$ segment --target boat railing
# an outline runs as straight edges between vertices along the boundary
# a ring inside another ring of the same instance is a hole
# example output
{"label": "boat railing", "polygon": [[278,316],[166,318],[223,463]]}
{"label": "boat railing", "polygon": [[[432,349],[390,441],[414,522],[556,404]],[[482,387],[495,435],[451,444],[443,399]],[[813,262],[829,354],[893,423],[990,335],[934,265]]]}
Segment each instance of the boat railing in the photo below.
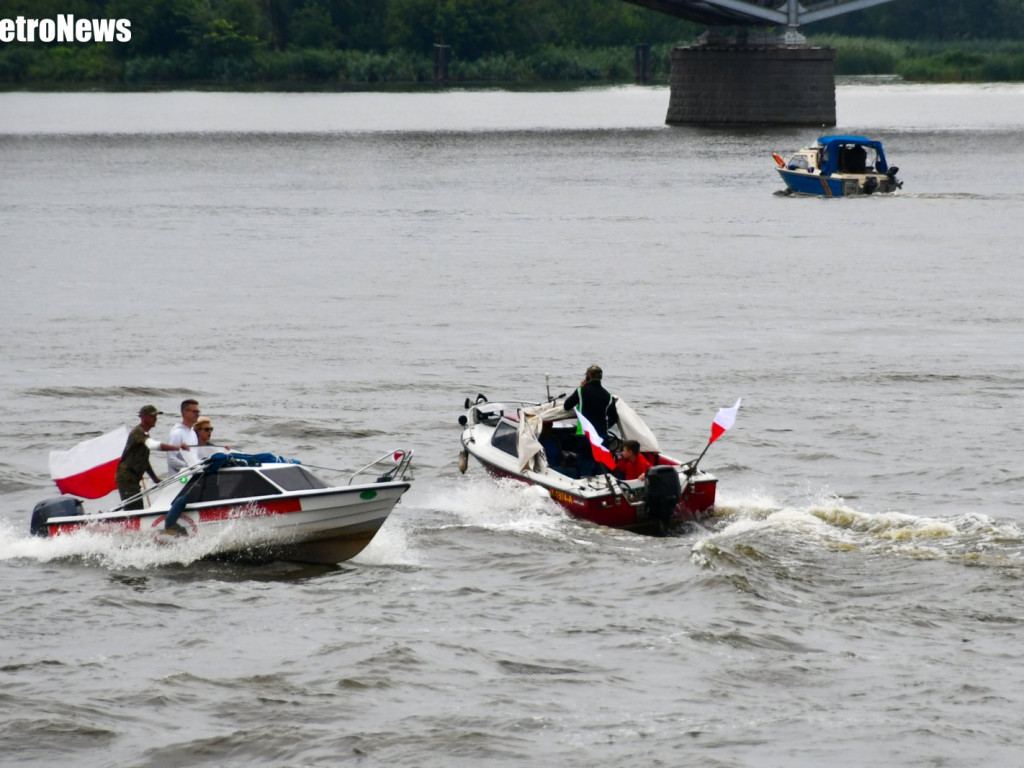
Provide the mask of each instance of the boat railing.
{"label": "boat railing", "polygon": [[489,424],[507,415],[514,416],[521,410],[528,408],[536,408],[546,404],[532,401],[501,400],[470,404],[470,408],[475,409],[476,417],[472,420],[476,423],[482,423]]}
{"label": "boat railing", "polygon": [[148,505],[151,497],[168,486],[180,484],[196,471],[196,467],[205,464],[209,459],[203,459],[198,462],[184,468],[178,472],[168,476],[149,487],[145,487],[145,478],[143,478],[141,491],[137,494],[126,499],[122,499],[119,504],[110,508],[109,512],[124,511],[127,506],[142,499],[144,504]]}
{"label": "boat railing", "polygon": [[390,482],[411,479],[411,464],[413,456],[413,450],[398,449],[389,452],[379,457],[352,473],[347,484],[351,486],[357,477],[385,465],[390,465],[388,469],[376,477],[375,482]]}

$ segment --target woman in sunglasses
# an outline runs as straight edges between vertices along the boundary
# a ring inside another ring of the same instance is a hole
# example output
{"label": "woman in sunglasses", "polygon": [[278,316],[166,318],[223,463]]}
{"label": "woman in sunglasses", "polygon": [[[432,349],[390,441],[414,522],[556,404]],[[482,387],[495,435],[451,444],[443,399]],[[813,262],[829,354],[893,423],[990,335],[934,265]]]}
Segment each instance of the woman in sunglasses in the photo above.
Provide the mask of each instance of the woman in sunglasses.
{"label": "woman in sunglasses", "polygon": [[198,437],[197,455],[200,459],[207,458],[215,453],[219,452],[230,451],[230,446],[217,446],[211,442],[213,429],[211,421],[208,417],[200,417],[193,427]]}

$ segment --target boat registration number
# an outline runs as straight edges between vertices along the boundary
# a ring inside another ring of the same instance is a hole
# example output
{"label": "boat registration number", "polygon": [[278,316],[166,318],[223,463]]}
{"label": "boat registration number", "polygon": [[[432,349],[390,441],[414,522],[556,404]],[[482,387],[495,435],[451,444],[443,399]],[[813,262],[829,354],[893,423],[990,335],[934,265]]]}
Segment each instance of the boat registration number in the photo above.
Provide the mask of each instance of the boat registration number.
{"label": "boat registration number", "polygon": [[553,489],[550,489],[550,496],[556,501],[563,504],[582,504],[585,503],[565,492]]}

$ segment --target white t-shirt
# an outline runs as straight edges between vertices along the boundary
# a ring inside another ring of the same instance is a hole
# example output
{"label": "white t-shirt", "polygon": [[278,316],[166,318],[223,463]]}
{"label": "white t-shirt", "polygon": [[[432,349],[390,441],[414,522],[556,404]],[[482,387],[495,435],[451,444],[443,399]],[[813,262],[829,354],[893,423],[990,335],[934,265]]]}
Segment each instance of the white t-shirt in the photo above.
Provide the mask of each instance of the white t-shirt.
{"label": "white t-shirt", "polygon": [[[198,437],[196,433],[192,428],[182,424],[178,424],[172,428],[167,442],[170,444],[185,444],[191,446],[198,446]],[[167,457],[168,473],[175,474],[186,468],[188,464],[180,451],[167,452]]]}

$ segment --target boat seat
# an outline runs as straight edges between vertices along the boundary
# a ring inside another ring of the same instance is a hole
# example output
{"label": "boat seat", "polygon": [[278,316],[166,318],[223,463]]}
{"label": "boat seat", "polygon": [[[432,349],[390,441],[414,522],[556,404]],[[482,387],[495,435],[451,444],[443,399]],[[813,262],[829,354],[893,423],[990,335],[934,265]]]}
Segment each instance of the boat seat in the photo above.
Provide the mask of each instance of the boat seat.
{"label": "boat seat", "polygon": [[566,451],[559,452],[559,461],[555,464],[548,463],[548,468],[553,471],[571,478],[579,478],[578,462],[577,453]]}

